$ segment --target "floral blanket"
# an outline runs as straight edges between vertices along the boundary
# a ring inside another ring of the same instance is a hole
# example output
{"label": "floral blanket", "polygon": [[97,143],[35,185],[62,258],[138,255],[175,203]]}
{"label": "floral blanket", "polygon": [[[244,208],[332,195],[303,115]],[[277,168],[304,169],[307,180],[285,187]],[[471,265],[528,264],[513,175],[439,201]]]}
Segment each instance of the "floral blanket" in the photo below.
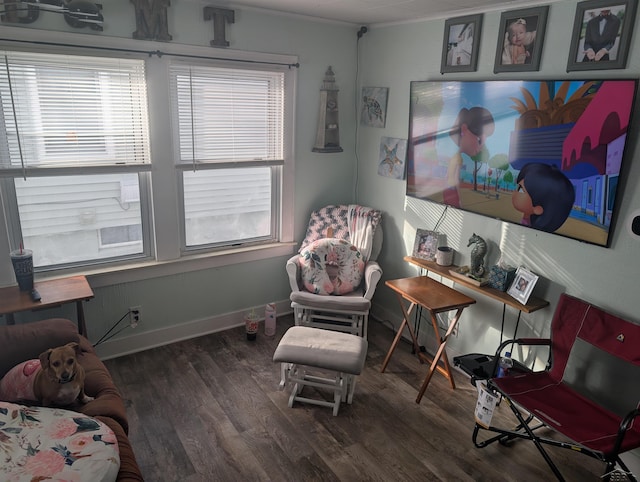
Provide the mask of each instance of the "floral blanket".
{"label": "floral blanket", "polygon": [[0,480],[13,482],[38,481],[78,482],[82,481],[105,482],[116,480],[120,464],[117,441],[114,434],[108,426],[95,419],[79,413],[55,408],[29,407],[0,401]]}

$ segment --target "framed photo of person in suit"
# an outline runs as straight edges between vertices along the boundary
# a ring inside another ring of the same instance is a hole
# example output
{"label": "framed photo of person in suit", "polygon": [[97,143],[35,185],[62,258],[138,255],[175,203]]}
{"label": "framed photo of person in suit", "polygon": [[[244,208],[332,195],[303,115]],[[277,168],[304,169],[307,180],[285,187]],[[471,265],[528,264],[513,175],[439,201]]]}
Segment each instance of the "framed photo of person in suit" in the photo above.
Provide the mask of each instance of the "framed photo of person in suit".
{"label": "framed photo of person in suit", "polygon": [[577,4],[570,50],[567,71],[622,69],[626,67],[628,52],[633,29],[637,6],[637,0],[588,0]]}

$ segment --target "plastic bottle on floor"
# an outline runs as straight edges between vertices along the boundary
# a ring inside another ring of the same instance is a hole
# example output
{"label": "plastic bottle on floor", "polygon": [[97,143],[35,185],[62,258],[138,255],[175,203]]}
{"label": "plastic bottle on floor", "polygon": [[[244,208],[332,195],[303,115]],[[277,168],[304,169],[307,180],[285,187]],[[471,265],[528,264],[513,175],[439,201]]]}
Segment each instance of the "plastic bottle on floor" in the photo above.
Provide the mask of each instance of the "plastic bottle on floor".
{"label": "plastic bottle on floor", "polygon": [[271,336],[275,335],[276,331],[276,308],[275,303],[268,303],[265,308],[265,325],[264,327],[266,336]]}
{"label": "plastic bottle on floor", "polygon": [[500,358],[498,372],[497,376],[498,378],[506,376],[511,368],[513,367],[513,361],[511,358],[511,352],[505,352],[505,356]]}

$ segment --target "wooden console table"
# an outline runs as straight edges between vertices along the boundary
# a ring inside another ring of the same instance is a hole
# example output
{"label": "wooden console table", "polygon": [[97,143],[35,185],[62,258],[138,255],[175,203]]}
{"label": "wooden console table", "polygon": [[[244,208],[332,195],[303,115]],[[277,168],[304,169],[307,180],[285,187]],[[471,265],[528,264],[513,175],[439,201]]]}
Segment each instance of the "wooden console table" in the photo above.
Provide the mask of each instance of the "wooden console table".
{"label": "wooden console table", "polygon": [[426,271],[430,271],[453,282],[466,287],[476,292],[503,303],[501,337],[500,344],[502,341],[506,312],[506,306],[510,306],[518,311],[513,337],[516,338],[518,328],[522,312],[531,313],[539,310],[549,305],[548,301],[534,296],[530,296],[526,305],[521,303],[507,293],[487,286],[478,286],[460,277],[451,274],[450,271],[459,267],[455,265],[445,266],[441,266],[434,262],[420,259],[410,256],[405,256],[404,260]]}
{"label": "wooden console table", "polygon": [[85,276],[75,276],[71,277],[44,281],[34,283],[34,288],[40,293],[41,301],[33,301],[30,292],[21,292],[17,285],[0,289],[0,314],[5,316],[7,324],[15,324],[14,313],[25,311],[34,311],[42,309],[57,307],[69,303],[76,303],[78,331],[81,335],[87,336],[86,325],[83,308],[83,302],[93,298],[94,294]]}
{"label": "wooden console table", "polygon": [[507,293],[487,286],[477,286],[472,283],[451,274],[450,271],[459,267],[455,265],[447,266],[441,266],[434,262],[420,259],[410,256],[405,256],[404,260],[423,269],[434,273],[477,292],[494,299],[506,305],[513,307],[521,312],[532,313],[549,305],[548,301],[531,295],[526,305],[519,302]]}
{"label": "wooden console table", "polygon": [[[415,352],[422,363],[424,361],[431,362],[430,369],[417,395],[416,404],[420,402],[435,371],[442,373],[450,381],[451,385],[455,390],[455,384],[448,358],[445,352],[446,344],[449,337],[454,330],[464,308],[477,301],[425,275],[411,278],[389,280],[384,283],[396,293],[403,315],[403,320],[382,365],[381,372],[384,372],[406,326],[410,333]],[[409,321],[411,313],[417,305],[422,307],[430,312],[434,331],[440,346],[432,360],[424,353],[420,351],[416,335]],[[450,322],[446,334],[441,339],[438,325],[437,314],[457,310],[455,316]],[[404,300],[409,301],[410,305],[406,309]],[[444,366],[438,365],[441,358]]]}

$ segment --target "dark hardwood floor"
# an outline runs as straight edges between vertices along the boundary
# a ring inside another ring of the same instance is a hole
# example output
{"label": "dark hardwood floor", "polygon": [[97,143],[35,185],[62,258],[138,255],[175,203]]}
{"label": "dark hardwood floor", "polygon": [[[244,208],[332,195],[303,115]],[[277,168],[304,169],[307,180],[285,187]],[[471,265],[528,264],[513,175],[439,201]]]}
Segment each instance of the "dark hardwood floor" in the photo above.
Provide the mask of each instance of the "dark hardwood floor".
{"label": "dark hardwood floor", "polygon": [[[272,362],[272,355],[281,336],[293,322],[291,316],[279,317],[277,335],[269,339],[260,332],[256,342],[247,342],[242,327],[107,361],[108,366],[127,403],[130,423],[130,438],[146,481],[364,481],[536,481],[556,480],[531,442],[519,440],[509,447],[495,444],[483,449],[476,449],[471,440],[477,394],[466,375],[456,371],[456,390],[452,390],[447,379],[436,373],[420,405],[414,401],[427,370],[410,352],[410,344],[402,343],[395,352],[385,373],[380,373],[380,367],[394,334],[387,326],[372,320],[370,324],[369,347],[365,369],[358,380],[352,406],[343,404],[336,418],[330,408],[298,403],[288,409],[288,391],[278,391],[279,365]],[[600,462],[569,450],[551,448],[550,452],[568,481],[598,481],[604,468]],[[511,421],[508,408],[504,402],[499,407],[496,416]]]}

